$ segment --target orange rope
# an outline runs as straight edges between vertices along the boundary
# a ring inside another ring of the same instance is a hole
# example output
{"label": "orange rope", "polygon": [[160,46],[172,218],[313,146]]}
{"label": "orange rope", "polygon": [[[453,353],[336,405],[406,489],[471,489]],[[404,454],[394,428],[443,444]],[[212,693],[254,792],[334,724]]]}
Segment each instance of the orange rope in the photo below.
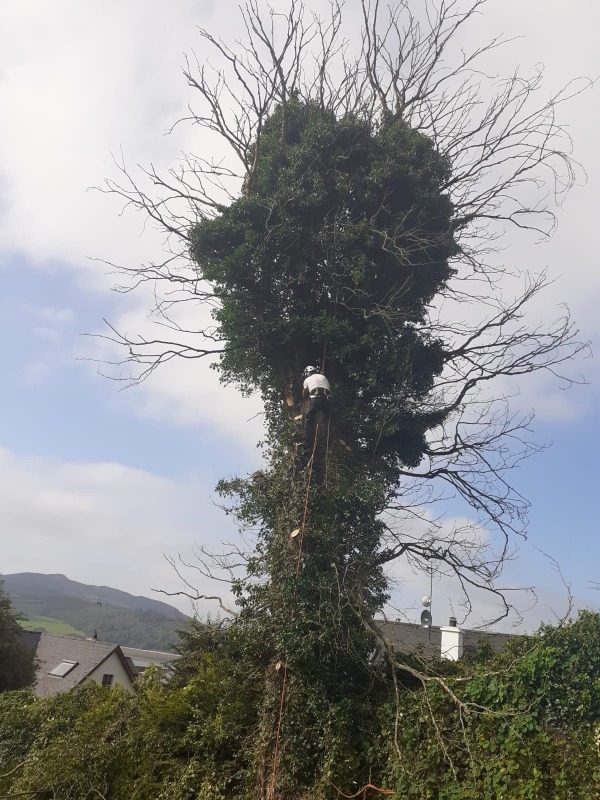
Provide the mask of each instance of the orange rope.
{"label": "orange rope", "polygon": [[[274,796],[279,754],[280,735],[284,711],[286,690],[288,661],[286,656],[284,667],[282,687],[275,743],[272,776],[270,790],[270,799],[274,800]],[[301,561],[303,541],[308,509],[308,504],[312,475],[312,471],[319,433],[320,423],[317,423],[312,453],[308,465],[309,468],[308,473],[307,485],[302,523],[299,544],[299,550],[296,571],[296,582],[294,588],[294,599],[296,598],[297,584]],[[294,609],[292,609],[292,617],[293,619]]]}
{"label": "orange rope", "polygon": [[273,800],[274,796],[276,778],[278,762],[280,735],[284,708],[287,677],[287,672],[288,662],[286,657],[284,667],[282,689],[278,721],[275,744],[274,756],[270,794],[271,800]]}
{"label": "orange rope", "polygon": [[324,372],[326,356],[326,351],[327,343],[325,342],[323,353],[321,369],[322,374]]}
{"label": "orange rope", "polygon": [[[296,582],[294,588],[294,599],[296,599],[297,585],[300,569],[304,535],[308,511],[308,506],[314,461],[319,436],[320,424],[318,421],[315,430],[312,453],[308,463],[308,468],[307,483],[302,521],[300,531],[299,549],[296,570]],[[275,742],[272,776],[270,790],[270,799],[274,800],[275,787],[278,763],[280,736],[285,705],[285,699],[287,679],[288,660],[286,656],[284,667],[281,696]],[[323,354],[321,371],[324,371],[326,352],[326,345],[325,343]],[[292,620],[294,613],[294,609],[292,609]]]}
{"label": "orange rope", "polygon": [[294,591],[294,599],[296,596],[297,580],[299,575],[306,521],[308,512],[308,506],[314,461],[319,435],[320,423],[317,423],[316,427],[312,453],[308,463],[308,475],[304,506],[303,517],[300,529],[299,551],[298,556],[296,572],[296,583]]}
{"label": "orange rope", "polygon": [[340,790],[337,786],[330,781],[327,781],[340,795],[348,800],[359,797],[359,795],[363,794],[363,800],[366,798],[366,792],[371,789],[381,794],[386,796],[390,796],[397,793],[393,790],[389,790],[381,789],[369,783],[361,789],[355,793],[351,795],[346,794]]}

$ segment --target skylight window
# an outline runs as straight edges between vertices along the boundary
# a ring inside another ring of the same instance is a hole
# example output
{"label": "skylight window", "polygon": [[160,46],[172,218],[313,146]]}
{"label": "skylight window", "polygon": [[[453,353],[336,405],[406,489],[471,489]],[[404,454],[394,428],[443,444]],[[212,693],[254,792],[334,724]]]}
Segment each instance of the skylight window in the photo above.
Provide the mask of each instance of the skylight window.
{"label": "skylight window", "polygon": [[57,677],[64,677],[68,674],[77,666],[78,662],[74,661],[67,660],[63,660],[48,673],[49,675]]}

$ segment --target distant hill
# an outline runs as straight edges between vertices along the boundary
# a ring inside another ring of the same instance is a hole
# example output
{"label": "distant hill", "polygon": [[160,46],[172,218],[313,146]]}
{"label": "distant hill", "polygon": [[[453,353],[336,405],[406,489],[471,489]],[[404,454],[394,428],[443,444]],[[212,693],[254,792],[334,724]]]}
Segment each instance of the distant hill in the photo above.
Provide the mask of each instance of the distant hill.
{"label": "distant hill", "polygon": [[185,626],[189,618],[168,603],[140,596],[136,596],[110,587],[89,585],[70,580],[62,574],[19,573],[1,576],[5,590],[10,597],[14,607],[26,616],[27,622],[23,624],[30,629],[42,629],[51,632],[81,632],[86,636],[92,636],[98,614],[98,600],[102,603],[97,629],[98,639],[127,646],[168,651],[172,651],[178,640],[177,630]]}

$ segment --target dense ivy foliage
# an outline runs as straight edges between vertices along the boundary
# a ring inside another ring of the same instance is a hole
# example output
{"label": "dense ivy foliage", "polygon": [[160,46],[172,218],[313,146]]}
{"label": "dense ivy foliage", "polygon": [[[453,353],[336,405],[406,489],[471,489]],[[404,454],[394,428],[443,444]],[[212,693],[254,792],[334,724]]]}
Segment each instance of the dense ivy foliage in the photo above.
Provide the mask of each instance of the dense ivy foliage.
{"label": "dense ivy foliage", "polygon": [[217,336],[227,344],[220,366],[222,376],[248,390],[260,389],[267,405],[268,424],[277,430],[281,425],[281,398],[285,395],[299,404],[300,374],[308,363],[320,364],[326,351],[326,371],[335,388],[335,427],[366,457],[385,454],[391,461],[415,465],[420,461],[426,430],[441,421],[439,415],[427,415],[419,404],[443,366],[443,344],[419,330],[429,304],[453,273],[448,261],[458,251],[453,236],[452,203],[440,190],[450,171],[427,137],[409,128],[401,118],[391,116],[375,126],[369,121],[348,115],[340,119],[316,103],[293,100],[267,118],[261,135],[258,167],[246,192],[214,218],[201,221],[192,232],[192,254],[202,277],[210,281],[221,304],[214,314],[218,324]]}
{"label": "dense ivy foliage", "polygon": [[[537,636],[517,638],[498,656],[483,646],[475,657],[459,663],[409,661],[432,679],[425,685],[399,670],[399,694],[376,690],[366,696],[340,697],[325,705],[316,691],[291,696],[288,738],[297,738],[319,764],[319,781],[300,796],[291,785],[289,796],[329,800],[340,797],[334,785],[349,795],[371,782],[401,798],[520,800],[594,800],[600,793],[600,663],[600,615],[584,611],[576,621],[542,629]],[[91,685],[41,701],[24,690],[0,695],[0,793],[17,796],[21,793],[64,800],[86,800],[100,796],[117,800],[249,800],[256,797],[255,774],[261,770],[259,743],[264,691],[262,673],[234,625],[227,632],[199,627],[187,630],[179,672],[169,684],[152,671],[130,692]],[[297,749],[289,748],[287,770],[301,781],[307,761],[297,761]],[[379,796],[375,791],[366,792],[367,800]]]}
{"label": "dense ivy foliage", "polygon": [[[555,627],[544,626],[537,637],[517,637],[496,657],[485,656],[472,665],[463,663],[455,667],[454,677],[448,680],[464,705],[458,705],[439,684],[431,687],[426,699],[421,691],[402,694],[399,707],[390,703],[390,721],[400,715],[398,742],[401,758],[390,759],[399,796],[407,798],[440,798],[447,800],[462,798],[508,798],[512,800],[531,798],[594,798],[600,790],[600,718],[597,705],[600,688],[597,648],[600,644],[600,615],[582,611],[577,621]],[[437,727],[429,713],[433,707],[438,715]]]}

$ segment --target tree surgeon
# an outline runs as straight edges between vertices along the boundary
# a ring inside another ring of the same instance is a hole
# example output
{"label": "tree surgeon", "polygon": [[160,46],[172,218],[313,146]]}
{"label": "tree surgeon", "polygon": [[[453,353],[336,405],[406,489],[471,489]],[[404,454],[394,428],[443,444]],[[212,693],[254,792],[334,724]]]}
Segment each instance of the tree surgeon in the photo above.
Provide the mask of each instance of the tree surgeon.
{"label": "tree surgeon", "polygon": [[309,461],[314,448],[317,417],[321,411],[324,426],[329,424],[332,396],[329,382],[316,366],[307,366],[304,371],[303,394],[303,399],[308,401],[308,408],[305,415],[303,454],[305,462]]}

